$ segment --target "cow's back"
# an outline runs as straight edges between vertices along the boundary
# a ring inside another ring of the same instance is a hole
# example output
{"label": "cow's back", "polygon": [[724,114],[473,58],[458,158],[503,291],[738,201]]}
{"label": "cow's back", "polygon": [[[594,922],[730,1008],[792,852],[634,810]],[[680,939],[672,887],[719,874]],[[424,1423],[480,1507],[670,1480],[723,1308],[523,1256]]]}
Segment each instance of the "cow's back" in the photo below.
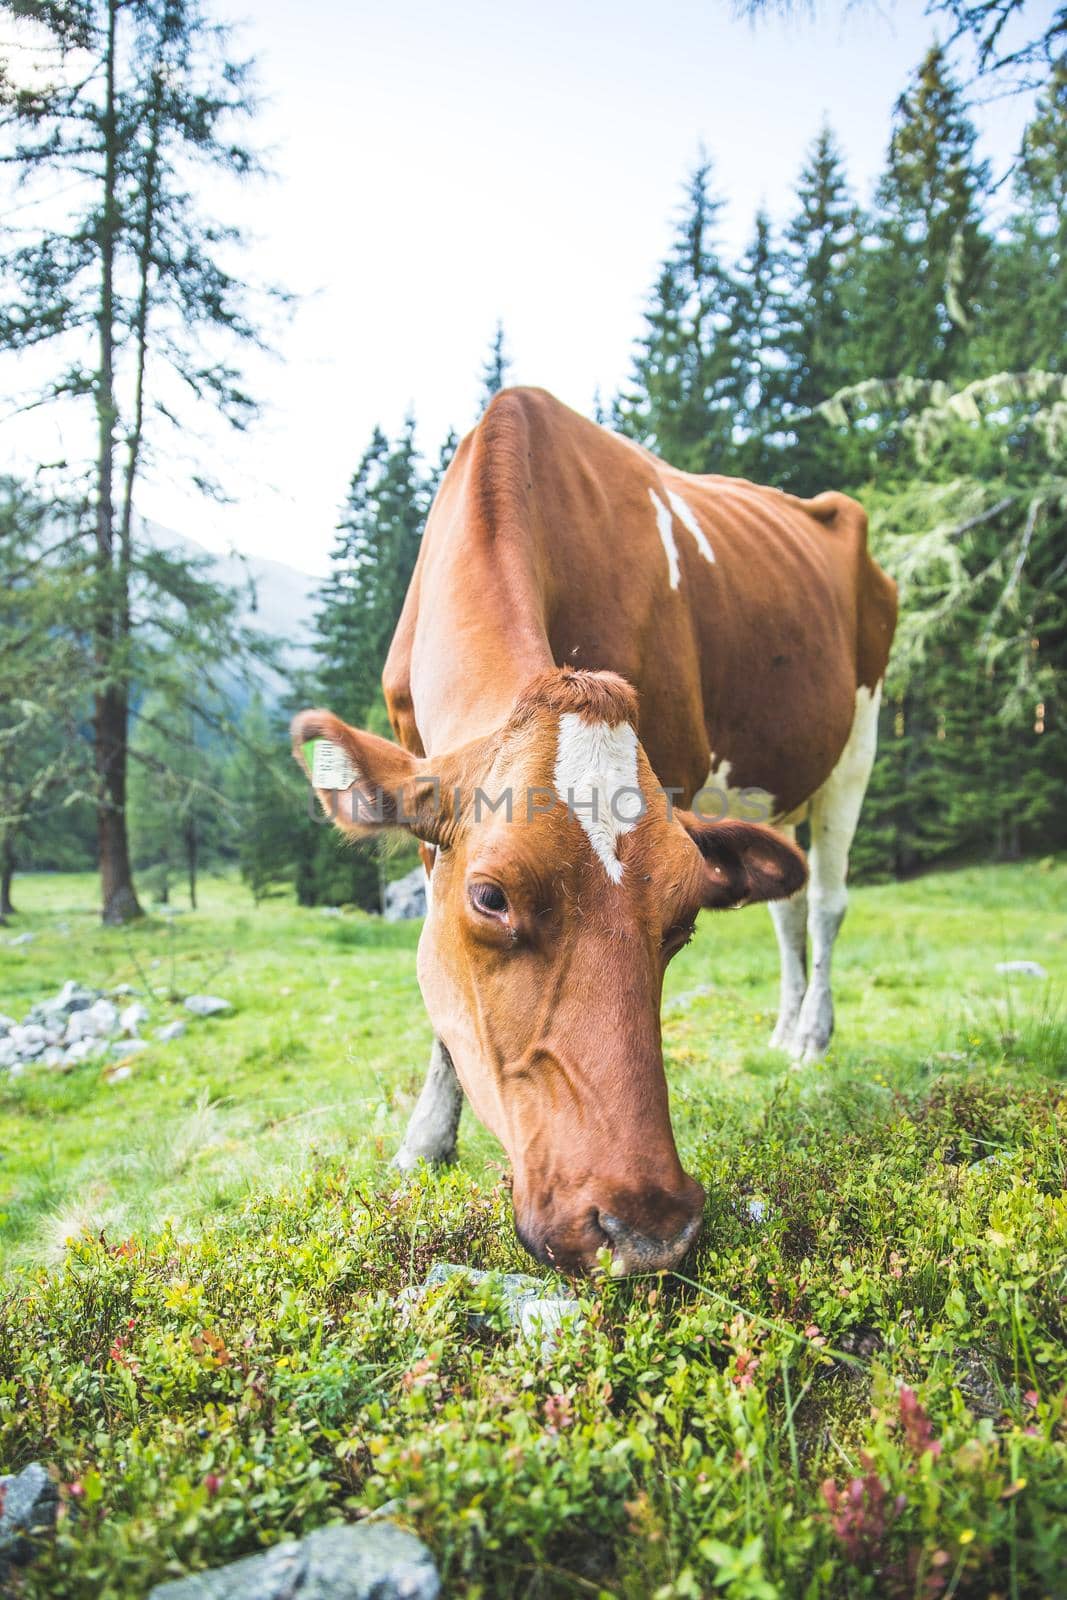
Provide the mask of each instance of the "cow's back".
{"label": "cow's back", "polygon": [[641,698],[641,739],[660,780],[690,796],[709,774],[709,757],[729,763],[730,785],[768,789],[782,811],[798,806],[826,779],[849,735],[857,688],[883,676],[895,612],[893,587],[866,553],[866,517],[855,501],[832,493],[807,501],[734,479],[679,473],[642,448],[584,419],[541,390],[510,390],[498,395],[477,428],[464,440],[441,486],[385,673],[387,699],[397,734],[409,748],[428,751],[490,729],[513,679],[551,663],[617,671],[636,685]]}

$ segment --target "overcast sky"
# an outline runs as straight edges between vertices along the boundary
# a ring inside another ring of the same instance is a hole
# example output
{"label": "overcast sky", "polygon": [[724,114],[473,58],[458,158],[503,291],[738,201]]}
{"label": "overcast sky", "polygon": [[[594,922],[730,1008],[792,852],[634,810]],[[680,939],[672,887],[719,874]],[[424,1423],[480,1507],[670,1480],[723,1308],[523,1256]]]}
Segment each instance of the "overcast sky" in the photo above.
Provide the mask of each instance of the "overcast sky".
{"label": "overcast sky", "polygon": [[[219,11],[245,21],[240,42],[258,58],[264,106],[257,133],[272,150],[276,180],[235,196],[207,195],[254,230],[251,267],[304,297],[279,341],[279,359],[253,366],[253,385],[267,404],[263,420],[242,440],[209,425],[201,455],[236,499],[228,508],[206,505],[186,488],[180,468],[144,484],[142,512],[219,550],[229,546],[323,572],[349,476],[376,421],[393,432],[413,407],[423,449],[433,457],[449,424],[463,433],[474,421],[480,368],[497,318],[503,318],[516,381],[542,384],[579,409],[588,409],[596,386],[609,398],[624,377],[646,296],[668,242],[681,182],[703,144],[714,162],[717,188],[730,200],[722,232],[731,256],[741,251],[757,205],[783,216],[803,154],[825,114],[840,137],[857,195],[865,199],[883,162],[893,103],[935,31],[918,0],[847,10],[842,3],[824,6],[819,19],[749,26],[717,0],[544,0],[522,6],[502,0],[220,0]],[[986,152],[1001,168],[1017,146],[1028,103],[1004,99],[978,112]],[[17,467],[56,448],[40,415],[27,428],[8,424],[0,462]]]}

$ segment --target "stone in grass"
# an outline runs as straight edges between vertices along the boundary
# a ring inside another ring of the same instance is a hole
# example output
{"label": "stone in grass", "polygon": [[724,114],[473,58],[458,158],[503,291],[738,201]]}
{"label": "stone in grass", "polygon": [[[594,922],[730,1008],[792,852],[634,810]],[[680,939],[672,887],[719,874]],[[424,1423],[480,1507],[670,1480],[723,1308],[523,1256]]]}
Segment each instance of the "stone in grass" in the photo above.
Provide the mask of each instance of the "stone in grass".
{"label": "stone in grass", "polygon": [[49,1529],[54,1524],[58,1503],[58,1490],[42,1464],[33,1461],[17,1475],[0,1477],[0,1587],[8,1576],[13,1565],[26,1565],[34,1553],[33,1536]]}
{"label": "stone in grass", "polygon": [[102,997],[87,1008],[75,1011],[69,1016],[63,1042],[69,1045],[83,1038],[99,1039],[109,1037],[118,1031],[119,1021],[119,1011],[112,1001]]}
{"label": "stone in grass", "polygon": [[[508,1318],[529,1341],[540,1344],[547,1353],[552,1350],[561,1327],[566,1323],[577,1325],[581,1320],[580,1308],[572,1295],[545,1295],[545,1282],[530,1275],[518,1273],[491,1273],[457,1264],[438,1262],[432,1266],[423,1284],[401,1297],[410,1300],[420,1298],[426,1291],[459,1278],[474,1286],[492,1279],[499,1290]],[[488,1320],[483,1314],[474,1312],[469,1319],[473,1326],[485,1326]]]}
{"label": "stone in grass", "polygon": [[158,1042],[169,1042],[184,1036],[187,1031],[187,1023],[182,1019],[178,1018],[156,1029],[155,1037]]}
{"label": "stone in grass", "polygon": [[230,1011],[232,1007],[230,1002],[219,997],[204,995],[193,995],[186,997],[184,1003],[185,1008],[193,1014],[202,1017],[207,1017],[223,1014]]}
{"label": "stone in grass", "polygon": [[1047,979],[1049,972],[1039,963],[1033,960],[1021,959],[996,963],[996,971],[1003,975],[1020,975],[1042,980]]}
{"label": "stone in grass", "polygon": [[133,1038],[137,1036],[140,1026],[148,1020],[149,1012],[143,1004],[135,1001],[123,1008],[119,1017],[119,1024],[123,1032]]}
{"label": "stone in grass", "polygon": [[418,1537],[387,1521],[322,1528],[298,1542],[291,1541],[218,1569],[154,1587],[147,1600],[438,1600],[440,1580],[430,1552]]}

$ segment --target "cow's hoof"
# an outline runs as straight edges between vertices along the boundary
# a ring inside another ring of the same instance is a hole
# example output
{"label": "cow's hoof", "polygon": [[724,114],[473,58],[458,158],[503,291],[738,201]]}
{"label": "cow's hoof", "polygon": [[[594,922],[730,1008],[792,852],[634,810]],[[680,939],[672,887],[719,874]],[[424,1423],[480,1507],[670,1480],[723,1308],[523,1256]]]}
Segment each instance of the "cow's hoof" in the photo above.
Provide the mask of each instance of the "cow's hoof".
{"label": "cow's hoof", "polygon": [[455,1144],[448,1148],[434,1149],[413,1148],[404,1143],[393,1158],[392,1165],[404,1174],[409,1173],[423,1163],[432,1167],[440,1167],[452,1164],[456,1158]]}
{"label": "cow's hoof", "polygon": [[815,1063],[824,1059],[829,1042],[828,1036],[798,1034],[793,1039],[790,1051],[793,1066],[797,1068]]}

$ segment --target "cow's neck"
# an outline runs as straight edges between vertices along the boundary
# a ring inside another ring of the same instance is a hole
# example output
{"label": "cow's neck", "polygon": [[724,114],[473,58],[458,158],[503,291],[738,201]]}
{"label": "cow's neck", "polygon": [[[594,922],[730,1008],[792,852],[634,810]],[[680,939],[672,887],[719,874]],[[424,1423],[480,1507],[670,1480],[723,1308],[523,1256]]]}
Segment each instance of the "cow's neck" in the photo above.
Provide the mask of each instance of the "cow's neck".
{"label": "cow's neck", "polygon": [[477,738],[490,736],[505,723],[520,693],[531,680],[554,665],[545,622],[546,598],[522,549],[483,548],[468,538],[434,562],[424,594],[432,593],[432,603],[420,605],[411,654],[411,686],[415,719],[426,754],[441,753]]}

